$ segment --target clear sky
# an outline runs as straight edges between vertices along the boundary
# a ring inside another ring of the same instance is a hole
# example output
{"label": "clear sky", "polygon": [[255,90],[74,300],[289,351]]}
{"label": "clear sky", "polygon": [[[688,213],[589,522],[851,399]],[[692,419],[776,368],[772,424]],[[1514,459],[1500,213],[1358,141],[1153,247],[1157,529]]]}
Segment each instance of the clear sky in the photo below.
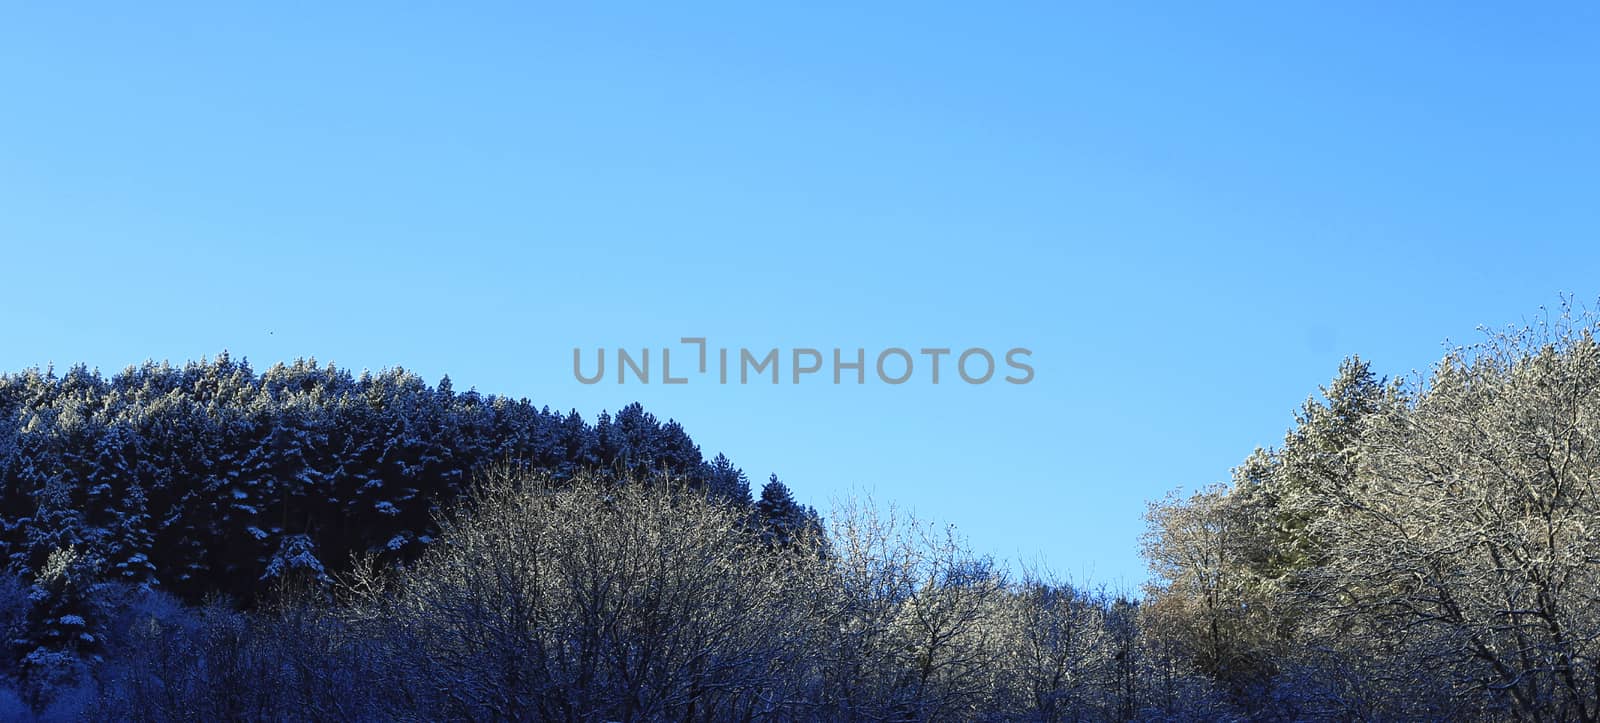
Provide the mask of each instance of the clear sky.
{"label": "clear sky", "polygon": [[[1074,579],[1131,587],[1145,578],[1136,550],[1143,503],[1171,488],[1220,481],[1254,446],[1279,442],[1295,408],[1353,352],[1390,375],[1428,366],[1448,339],[1472,341],[1477,326],[1517,323],[1565,293],[1600,299],[1600,5],[1487,3],[1020,4],[938,9],[924,3],[779,7],[777,3],[548,7],[528,3],[340,4],[0,3],[0,369],[83,361],[111,372],[148,358],[182,361],[229,350],[259,366],[306,355],[356,369],[406,366],[429,378],[592,414],[634,401],[682,423],[708,454],[725,451],[759,481],[775,471],[806,501],[825,509],[829,497],[862,489],[962,527],[979,550],[1042,562]],[[856,386],[579,385],[571,373],[572,347],[655,347],[702,335],[715,347],[1031,347],[1033,384]]]}

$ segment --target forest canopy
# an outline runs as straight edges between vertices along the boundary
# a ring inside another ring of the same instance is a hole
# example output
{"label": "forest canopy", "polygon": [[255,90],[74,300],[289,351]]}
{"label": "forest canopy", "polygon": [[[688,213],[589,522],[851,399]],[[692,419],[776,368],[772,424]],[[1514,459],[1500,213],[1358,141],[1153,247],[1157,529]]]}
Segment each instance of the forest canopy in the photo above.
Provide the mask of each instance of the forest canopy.
{"label": "forest canopy", "polygon": [[973,552],[955,531],[861,500],[840,500],[822,517],[773,477],[754,498],[745,475],[721,455],[707,462],[682,429],[632,406],[595,420],[423,381],[401,370],[359,376],[306,361],[257,372],[227,357],[180,367],[146,364],[107,379],[81,368],[0,376],[0,540],[9,569],[0,578],[0,619],[11,653],[1,661],[0,717],[190,720],[938,720],[1600,720],[1600,322],[1573,311],[1448,351],[1428,373],[1388,380],[1358,356],[1345,359],[1329,384],[1303,403],[1282,442],[1247,454],[1228,482],[1150,502],[1141,546],[1152,576],[1139,595],[1075,585]]}
{"label": "forest canopy", "polygon": [[358,375],[307,359],[259,371],[225,354],[182,367],[146,362],[108,378],[79,365],[62,374],[38,369],[0,376],[0,556],[16,574],[34,575],[56,550],[71,548],[104,564],[108,576],[127,583],[159,587],[192,602],[216,592],[246,603],[290,569],[320,575],[347,564],[352,554],[381,553],[400,559],[413,559],[434,536],[440,507],[457,499],[477,469],[509,459],[564,479],[585,468],[617,475],[668,474],[721,499],[751,503],[746,476],[723,455],[707,460],[679,423],[660,421],[637,404],[587,422],[575,411],[562,414],[524,400],[454,390],[448,376],[434,386],[402,368]]}
{"label": "forest canopy", "polygon": [[1594,316],[1567,311],[1526,328],[1488,334],[1484,342],[1450,350],[1427,375],[1386,382],[1359,358],[1347,359],[1320,398],[1308,399],[1279,448],[1257,450],[1235,469],[1231,483],[1151,504],[1144,550],[1155,576],[1145,602],[1149,633],[1176,641],[1186,658],[1250,714],[1289,718],[1471,720],[1595,720],[1600,714],[1600,411],[1600,354]]}

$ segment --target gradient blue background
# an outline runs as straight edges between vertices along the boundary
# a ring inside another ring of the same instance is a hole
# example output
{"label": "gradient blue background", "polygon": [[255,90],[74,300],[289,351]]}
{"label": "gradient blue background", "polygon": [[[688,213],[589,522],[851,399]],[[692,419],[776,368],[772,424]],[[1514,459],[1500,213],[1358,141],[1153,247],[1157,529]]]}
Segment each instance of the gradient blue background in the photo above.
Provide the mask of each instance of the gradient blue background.
{"label": "gradient blue background", "polygon": [[[369,5],[41,4],[4,3],[0,21],[0,369],[83,361],[111,372],[148,358],[186,360],[230,350],[260,366],[305,355],[359,369],[404,365],[429,378],[592,413],[635,401],[683,423],[709,455],[723,449],[759,481],[776,471],[810,504],[863,489],[962,527],[980,550],[1044,563],[1078,580],[1131,588],[1145,577],[1136,549],[1143,503],[1170,488],[1218,481],[1256,445],[1278,443],[1296,407],[1354,351],[1390,375],[1427,367],[1448,339],[1473,341],[1477,325],[1519,323],[1569,291],[1581,301],[1600,297],[1600,43],[1600,5],[1472,6],[1450,3],[1012,5],[1008,8],[695,6]],[[572,347],[661,346],[689,334],[732,347],[1030,346],[1038,378],[1029,386],[581,386],[570,373]]]}

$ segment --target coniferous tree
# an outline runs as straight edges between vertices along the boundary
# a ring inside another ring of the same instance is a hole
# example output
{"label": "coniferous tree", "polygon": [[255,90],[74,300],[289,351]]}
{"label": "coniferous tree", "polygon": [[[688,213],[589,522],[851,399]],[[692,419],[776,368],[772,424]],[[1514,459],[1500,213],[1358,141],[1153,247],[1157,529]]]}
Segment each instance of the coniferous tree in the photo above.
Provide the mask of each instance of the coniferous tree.
{"label": "coniferous tree", "polygon": [[97,660],[102,649],[102,617],[96,603],[100,561],[72,547],[52,551],[37,573],[29,595],[24,634],[10,642],[21,661],[21,669],[36,706],[48,698],[54,690],[79,678],[84,664]]}
{"label": "coniferous tree", "polygon": [[796,502],[789,488],[774,473],[763,487],[755,508],[763,536],[768,542],[780,546],[789,545],[804,529],[820,527],[820,519],[815,511]]}
{"label": "coniferous tree", "polygon": [[705,475],[708,490],[712,495],[741,504],[751,504],[751,495],[749,481],[744,472],[738,468],[723,454],[719,453],[709,464]]}
{"label": "coniferous tree", "polygon": [[[575,411],[562,415],[521,400],[456,391],[447,377],[434,388],[400,368],[356,376],[306,359],[256,372],[249,363],[224,353],[213,359],[176,366],[151,362],[127,368],[108,380],[80,365],[59,376],[51,368],[0,376],[0,556],[16,573],[31,574],[57,548],[74,547],[105,561],[106,575],[138,584],[159,586],[192,601],[219,592],[246,603],[263,587],[262,575],[273,561],[291,559],[309,542],[319,558],[341,565],[351,554],[376,553],[402,559],[416,558],[436,536],[438,512],[468,488],[473,474],[485,464],[513,460],[566,479],[585,469],[606,469],[617,475],[666,472],[693,486],[749,502],[743,479],[729,461],[711,466],[677,423],[660,421],[635,403],[590,425]],[[286,537],[304,535],[287,548]]]}

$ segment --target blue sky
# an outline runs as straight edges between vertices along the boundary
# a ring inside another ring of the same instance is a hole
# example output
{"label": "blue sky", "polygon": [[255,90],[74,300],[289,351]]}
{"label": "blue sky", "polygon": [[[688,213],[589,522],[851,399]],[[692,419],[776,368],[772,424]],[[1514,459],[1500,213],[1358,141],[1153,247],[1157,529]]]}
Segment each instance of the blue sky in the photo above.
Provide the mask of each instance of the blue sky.
{"label": "blue sky", "polygon": [[[0,369],[82,361],[112,371],[147,358],[185,360],[228,350],[261,366],[306,355],[358,369],[393,366],[590,415],[634,401],[682,422],[707,452],[725,451],[758,480],[775,471],[813,505],[861,489],[962,527],[979,550],[1042,562],[1078,580],[1132,587],[1145,577],[1136,549],[1143,503],[1171,488],[1218,481],[1256,445],[1277,443],[1297,406],[1353,352],[1391,375],[1428,366],[1448,339],[1472,341],[1477,326],[1517,323],[1567,294],[1600,299],[1600,6],[1391,3],[957,7],[739,4],[721,6],[466,4],[438,8],[109,4],[0,4]],[[583,386],[571,376],[571,348],[659,346],[702,335],[715,347],[1031,347],[1037,379],[1029,385]]]}

